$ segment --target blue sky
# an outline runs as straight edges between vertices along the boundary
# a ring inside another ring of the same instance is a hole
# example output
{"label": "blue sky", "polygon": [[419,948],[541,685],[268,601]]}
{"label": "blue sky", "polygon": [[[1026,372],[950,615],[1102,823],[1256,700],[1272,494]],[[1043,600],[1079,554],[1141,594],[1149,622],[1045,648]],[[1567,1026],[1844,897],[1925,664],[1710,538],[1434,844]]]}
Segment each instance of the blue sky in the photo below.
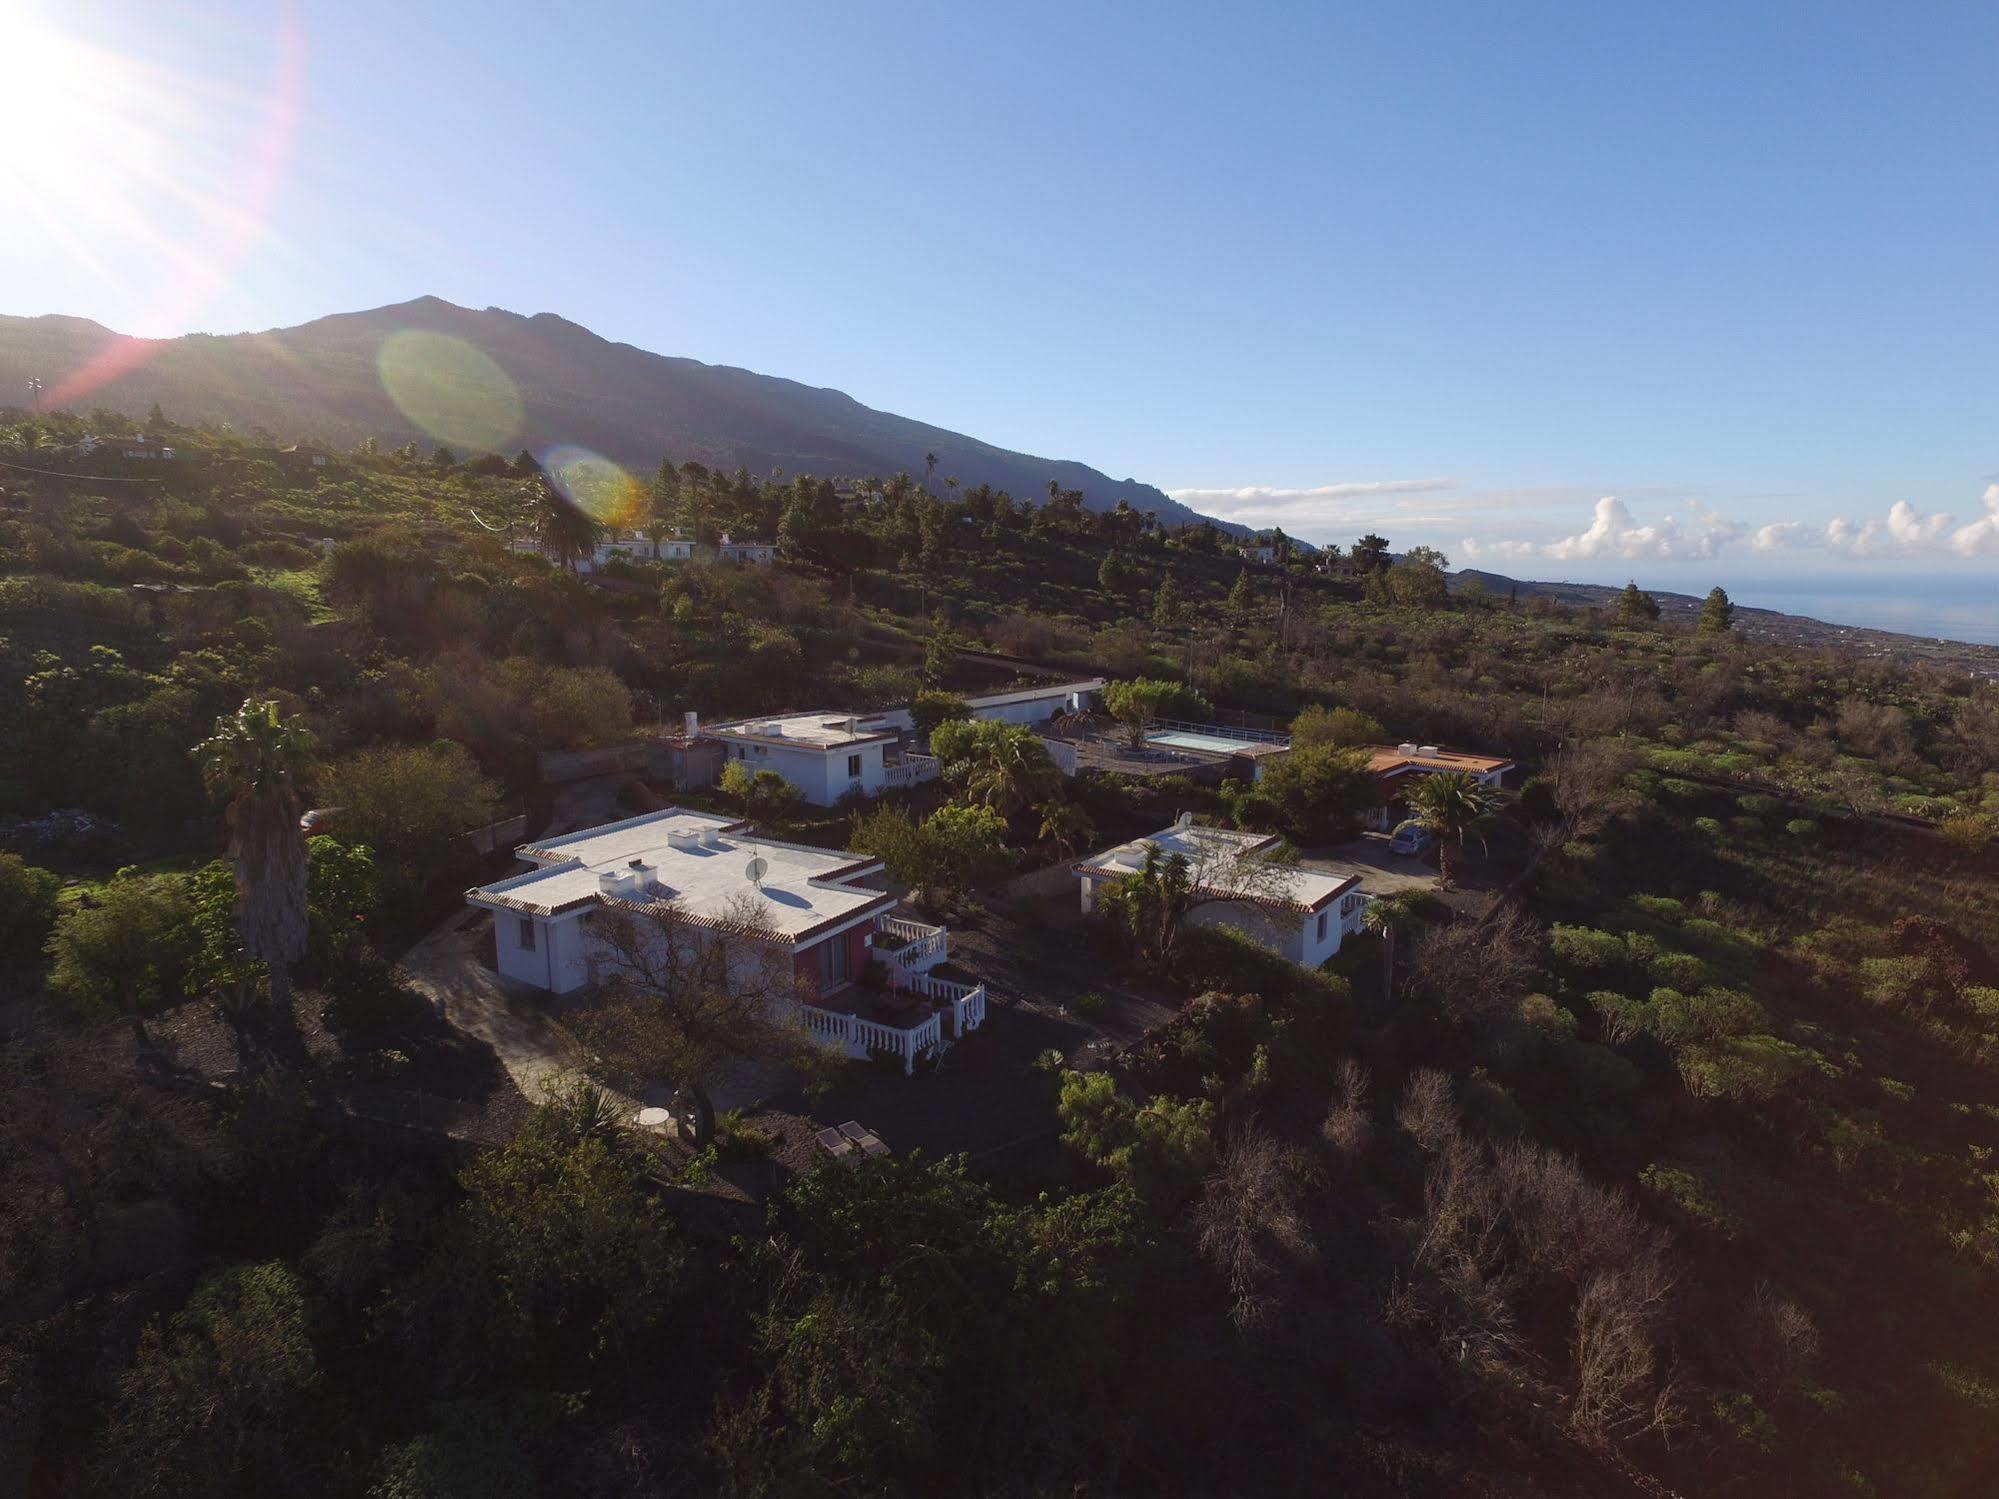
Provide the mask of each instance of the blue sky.
{"label": "blue sky", "polygon": [[1205,509],[1336,541],[1368,528],[1510,571],[1686,585],[1710,575],[1824,565],[1999,570],[1999,5],[932,6],[790,4],[505,6],[365,0],[0,0],[0,39],[44,54],[8,131],[45,143],[27,186],[46,212],[0,230],[4,311],[77,313],[133,333],[252,330],[431,293],[470,305],[559,312],[617,340],[839,387],[870,404],[1161,485]]}

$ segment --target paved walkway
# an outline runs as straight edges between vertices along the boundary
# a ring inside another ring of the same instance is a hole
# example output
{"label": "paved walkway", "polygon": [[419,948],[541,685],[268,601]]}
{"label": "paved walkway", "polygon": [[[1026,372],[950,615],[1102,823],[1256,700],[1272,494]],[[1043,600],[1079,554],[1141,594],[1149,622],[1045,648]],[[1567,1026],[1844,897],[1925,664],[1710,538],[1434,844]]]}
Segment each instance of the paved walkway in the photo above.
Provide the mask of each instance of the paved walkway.
{"label": "paved walkway", "polygon": [[1358,874],[1362,892],[1384,897],[1410,890],[1435,890],[1439,878],[1436,869],[1420,859],[1393,854],[1389,851],[1387,834],[1366,833],[1347,843],[1310,851],[1301,860],[1301,868],[1329,874]]}
{"label": "paved walkway", "polygon": [[[454,915],[409,950],[398,965],[403,982],[428,998],[440,1014],[461,1033],[489,1045],[519,1092],[533,1104],[542,1101],[550,1087],[588,1077],[588,1056],[579,1040],[548,1012],[559,999],[506,978],[487,965],[485,958],[491,939],[490,918],[470,911]],[[709,1093],[717,1113],[732,1108],[752,1108],[791,1085],[785,1071],[751,1061],[735,1061],[710,1080]],[[637,1100],[597,1081],[596,1085],[636,1113],[642,1107],[668,1105],[672,1089],[655,1083]]]}
{"label": "paved walkway", "polygon": [[483,953],[491,938],[491,919],[470,911],[458,912],[409,950],[398,965],[402,981],[431,1000],[438,1012],[457,1030],[490,1046],[518,1090],[531,1102],[541,1102],[548,1087],[584,1075],[585,1054],[576,1039],[543,1011],[547,996],[503,978],[484,963]]}

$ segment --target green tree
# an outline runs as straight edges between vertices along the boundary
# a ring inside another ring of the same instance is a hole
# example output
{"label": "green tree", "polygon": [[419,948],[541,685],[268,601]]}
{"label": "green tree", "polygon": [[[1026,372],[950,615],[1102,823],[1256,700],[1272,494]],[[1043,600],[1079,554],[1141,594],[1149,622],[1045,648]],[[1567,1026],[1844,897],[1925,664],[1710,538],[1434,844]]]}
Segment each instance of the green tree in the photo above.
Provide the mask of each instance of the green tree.
{"label": "green tree", "polygon": [[935,896],[953,904],[998,876],[1006,866],[1005,822],[987,807],[947,803],[927,817],[920,827],[929,865],[931,890]]}
{"label": "green tree", "polygon": [[1622,618],[1632,621],[1646,621],[1659,619],[1661,611],[1660,607],[1650,595],[1639,589],[1634,580],[1629,580],[1618,596],[1618,609]]}
{"label": "green tree", "polygon": [[1496,817],[1497,800],[1492,791],[1467,772],[1440,772],[1421,776],[1407,793],[1411,821],[1431,832],[1439,841],[1440,882],[1446,889],[1453,885],[1466,838],[1480,836]]}
{"label": "green tree", "polygon": [[1198,691],[1179,683],[1160,679],[1138,678],[1109,684],[1103,692],[1105,709],[1124,726],[1129,742],[1135,747],[1143,747],[1147,722],[1161,718],[1204,720],[1212,716],[1213,708]]}
{"label": "green tree", "polygon": [[992,720],[958,720],[938,725],[929,740],[944,775],[963,787],[970,801],[1006,816],[1049,799],[1060,786],[1060,773],[1039,737],[1028,727]]}
{"label": "green tree", "polygon": [[949,677],[956,664],[963,642],[941,613],[932,617],[926,644],[923,672],[925,680],[934,686],[940,684]]}
{"label": "green tree", "polygon": [[1162,630],[1175,628],[1181,623],[1185,610],[1170,570],[1163,578],[1154,596],[1151,614],[1153,626]]}
{"label": "green tree", "polygon": [[961,696],[937,689],[926,689],[917,693],[910,707],[913,732],[918,740],[927,743],[937,728],[944,723],[970,720],[971,708]]}
{"label": "green tree", "polygon": [[1725,590],[1717,584],[1706,597],[1698,616],[1698,629],[1700,633],[1719,634],[1730,632],[1733,623],[1734,606]]}
{"label": "green tree", "polygon": [[732,760],[725,765],[717,784],[720,791],[736,803],[749,816],[766,820],[779,820],[789,815],[799,800],[799,790],[777,772],[766,769],[751,771],[745,761]]}
{"label": "green tree", "polygon": [[1303,748],[1354,748],[1384,743],[1387,737],[1386,731],[1379,721],[1370,715],[1349,707],[1324,707],[1316,704],[1307,707],[1291,723],[1289,730],[1293,751]]}
{"label": "green tree", "polygon": [[1277,806],[1284,831],[1302,843],[1325,844],[1350,835],[1355,821],[1379,802],[1366,751],[1358,748],[1338,748],[1328,744],[1295,745],[1290,753],[1268,763],[1255,789]]}
{"label": "green tree", "polygon": [[1233,617],[1239,622],[1247,621],[1253,612],[1254,602],[1247,567],[1239,570],[1227,598],[1228,607]]}
{"label": "green tree", "polygon": [[193,749],[210,794],[226,797],[237,898],[236,917],[244,951],[267,966],[272,1005],[282,1013],[289,1001],[291,965],[304,953],[309,933],[307,910],[308,858],[299,820],[301,811],[297,787],[313,752],[310,738],[296,722],[283,719],[276,702],[246,701],[234,715],[218,720],[214,734]]}
{"label": "green tree", "polygon": [[1388,541],[1376,534],[1368,533],[1355,542],[1349,555],[1356,571],[1364,575],[1386,571],[1390,564],[1390,545]]}
{"label": "green tree", "polygon": [[678,470],[669,458],[662,457],[649,484],[646,497],[645,532],[652,544],[655,558],[659,557],[661,542],[677,533],[681,523],[681,478]]}
{"label": "green tree", "polygon": [[131,1363],[118,1380],[118,1398],[96,1459],[105,1493],[251,1495],[320,1491],[327,1477],[329,1423],[305,1288],[296,1274],[279,1262],[235,1266],[208,1274],[180,1312],[143,1332]]}
{"label": "green tree", "polygon": [[466,851],[460,835],[496,820],[496,791],[461,745],[446,740],[423,746],[384,746],[357,751],[327,767],[320,779],[327,802],[339,808],[339,825],[347,841],[367,844],[407,888],[421,888],[462,873]]}
{"label": "green tree", "polygon": [[1088,814],[1080,804],[1072,800],[1058,798],[1044,802],[1039,809],[1040,815],[1037,837],[1053,846],[1059,857],[1070,858],[1089,843],[1094,834],[1094,826]]}
{"label": "green tree", "polygon": [[186,879],[180,875],[124,875],[115,877],[61,914],[48,940],[49,989],[75,1000],[117,1008],[138,1024],[145,1009],[178,998],[195,941]]}
{"label": "green tree", "polygon": [[459,1174],[464,1200],[442,1227],[431,1253],[383,1311],[384,1342],[404,1350],[422,1377],[447,1393],[492,1380],[525,1379],[572,1389],[596,1379],[629,1377],[671,1308],[686,1257],[672,1219],[646,1188],[644,1160],[591,1110],[573,1109],[567,1099],[540,1104],[505,1146],[483,1152]]}
{"label": "green tree", "polygon": [[1449,560],[1440,550],[1425,546],[1413,546],[1383,574],[1389,597],[1394,603],[1426,609],[1440,609],[1448,603],[1449,590],[1445,571]]}
{"label": "green tree", "polygon": [[60,879],[52,872],[27,864],[18,854],[0,850],[0,973],[22,970],[38,962],[56,918]]}
{"label": "green tree", "polygon": [[599,524],[591,515],[544,480],[534,482],[533,507],[531,521],[533,535],[541,550],[560,566],[572,571],[577,569],[580,559],[592,555],[601,531]]}
{"label": "green tree", "polygon": [[1204,1100],[1185,1102],[1160,1094],[1141,1107],[1121,1092],[1111,1072],[1063,1073],[1057,1109],[1064,1143],[1092,1163],[1125,1179],[1147,1197],[1178,1197],[1189,1193],[1213,1160],[1214,1103]]}

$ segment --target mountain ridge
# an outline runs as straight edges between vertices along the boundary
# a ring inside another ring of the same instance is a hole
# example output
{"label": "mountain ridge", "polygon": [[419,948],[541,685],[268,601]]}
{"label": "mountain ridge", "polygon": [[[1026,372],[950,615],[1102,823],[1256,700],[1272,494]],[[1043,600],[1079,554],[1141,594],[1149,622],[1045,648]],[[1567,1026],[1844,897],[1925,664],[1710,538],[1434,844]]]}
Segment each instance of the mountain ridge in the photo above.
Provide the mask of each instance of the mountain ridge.
{"label": "mountain ridge", "polygon": [[[36,377],[56,396],[77,373],[95,367],[110,371],[101,383],[62,402],[73,407],[110,407],[138,417],[155,402],[177,420],[299,434],[341,447],[371,436],[395,443],[435,439],[391,400],[374,369],[375,354],[391,332],[439,333],[477,346],[504,369],[521,396],[522,421],[497,448],[541,450],[564,443],[585,447],[643,472],[665,455],[719,467],[855,478],[904,471],[923,474],[927,453],[937,454],[936,478],[955,477],[963,488],[986,483],[1030,502],[1044,497],[1050,480],[1082,492],[1090,510],[1113,510],[1121,499],[1171,525],[1208,519],[1149,484],[1113,477],[1079,460],[1049,458],[999,446],[957,431],[869,406],[843,391],[730,365],[659,353],[604,336],[555,312],[521,313],[502,308],[470,309],[429,293],[408,301],[326,315],[300,324],[245,333],[142,339],[72,315],[0,316],[0,387],[19,390]],[[1244,527],[1215,522],[1235,535]]]}

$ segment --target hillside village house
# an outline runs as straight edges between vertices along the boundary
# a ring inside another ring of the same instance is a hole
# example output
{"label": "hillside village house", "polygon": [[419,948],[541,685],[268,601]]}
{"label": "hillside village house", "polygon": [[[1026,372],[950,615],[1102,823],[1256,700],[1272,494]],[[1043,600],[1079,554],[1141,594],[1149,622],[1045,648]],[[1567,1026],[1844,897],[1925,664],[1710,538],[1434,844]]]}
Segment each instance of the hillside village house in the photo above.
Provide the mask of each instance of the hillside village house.
{"label": "hillside village house", "polygon": [[707,727],[706,735],[723,743],[728,759],[742,761],[751,770],[772,770],[794,786],[805,801],[817,806],[833,806],[849,795],[876,796],[885,788],[885,752],[900,743],[900,733],[878,721],[851,715],[814,712],[746,720]]}
{"label": "hillside village house", "polygon": [[333,465],[334,457],[328,451],[309,444],[297,443],[273,450],[273,461],[288,474],[299,476],[326,469]]}
{"label": "hillside village house", "polygon": [[[742,821],[672,807],[515,850],[534,870],[467,891],[467,903],[493,912],[497,966],[505,977],[555,994],[570,993],[610,976],[611,952],[592,922],[605,909],[667,910],[707,940],[744,944],[729,955],[729,972],[744,981],[787,965],[803,1022],[818,1040],[859,1059],[885,1050],[902,1058],[904,1066],[984,1023],[986,990],[932,976],[949,952],[948,931],[894,915],[899,898],[869,884],[884,868],[868,856],[785,843],[754,834]],[[886,1000],[859,982],[870,963],[881,964]]]}
{"label": "hillside village house", "polygon": [[158,439],[145,436],[122,437],[101,435],[86,435],[76,445],[77,456],[111,458],[135,461],[174,461],[177,455],[174,449]]}
{"label": "hillside village house", "polygon": [[[811,712],[748,719],[710,726],[700,732],[724,745],[727,759],[743,761],[750,770],[768,769],[780,775],[812,805],[831,806],[850,796],[874,797],[886,789],[906,788],[937,777],[937,761],[907,748],[906,737],[914,725],[908,708],[863,715]],[[966,698],[972,717],[1034,727],[1060,714],[1082,710],[1105,684],[1101,677]]]}
{"label": "hillside village house", "polygon": [[1240,546],[1237,551],[1243,559],[1262,565],[1275,565],[1278,555],[1277,549],[1273,544],[1259,543],[1248,543]]}
{"label": "hillside village house", "polygon": [[723,561],[746,565],[768,565],[774,562],[776,557],[776,547],[774,543],[761,541],[735,541],[725,532],[721,537],[717,549],[718,558]]}
{"label": "hillside village house", "polygon": [[1410,787],[1425,776],[1442,772],[1467,772],[1482,786],[1497,788],[1515,765],[1508,759],[1443,750],[1436,746],[1407,742],[1392,746],[1368,746],[1369,764],[1380,798],[1380,804],[1365,820],[1369,826],[1386,832],[1408,817],[1407,794]]}
{"label": "hillside village house", "polygon": [[1345,935],[1358,930],[1368,897],[1358,889],[1359,873],[1334,874],[1270,864],[1267,860],[1282,842],[1279,836],[1191,825],[1184,818],[1175,826],[1100,853],[1074,866],[1084,913],[1094,911],[1097,892],[1104,883],[1142,871],[1150,848],[1157,848],[1162,858],[1178,854],[1187,861],[1194,894],[1185,920],[1194,925],[1231,927],[1291,961],[1315,969],[1337,953]]}

